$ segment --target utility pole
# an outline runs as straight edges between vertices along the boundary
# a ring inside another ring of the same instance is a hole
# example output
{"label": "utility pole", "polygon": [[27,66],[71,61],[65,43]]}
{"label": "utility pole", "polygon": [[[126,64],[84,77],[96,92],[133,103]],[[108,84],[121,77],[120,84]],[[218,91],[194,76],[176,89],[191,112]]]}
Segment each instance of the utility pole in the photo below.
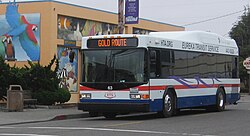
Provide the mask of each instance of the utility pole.
{"label": "utility pole", "polygon": [[118,0],[118,30],[119,34],[123,34],[124,30],[124,0]]}

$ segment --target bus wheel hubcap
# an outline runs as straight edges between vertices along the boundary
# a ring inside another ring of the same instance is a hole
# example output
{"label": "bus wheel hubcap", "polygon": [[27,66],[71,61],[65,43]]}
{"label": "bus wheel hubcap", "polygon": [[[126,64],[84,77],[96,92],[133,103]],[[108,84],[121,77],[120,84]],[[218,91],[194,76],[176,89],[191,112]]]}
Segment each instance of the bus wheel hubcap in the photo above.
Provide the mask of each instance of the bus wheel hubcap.
{"label": "bus wheel hubcap", "polygon": [[222,107],[223,107],[224,103],[223,95],[220,93],[219,96],[219,106]]}
{"label": "bus wheel hubcap", "polygon": [[167,96],[166,94],[165,99],[165,109],[169,112],[170,112],[172,108],[171,105],[171,99],[168,94]]}

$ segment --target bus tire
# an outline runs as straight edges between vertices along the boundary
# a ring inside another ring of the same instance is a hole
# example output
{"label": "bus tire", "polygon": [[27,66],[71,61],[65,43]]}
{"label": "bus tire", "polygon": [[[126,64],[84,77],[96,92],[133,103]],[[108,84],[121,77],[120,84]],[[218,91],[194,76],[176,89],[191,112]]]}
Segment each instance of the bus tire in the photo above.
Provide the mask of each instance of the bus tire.
{"label": "bus tire", "polygon": [[171,91],[167,91],[164,93],[163,102],[163,110],[159,113],[161,117],[166,117],[164,118],[169,117],[170,117],[174,115],[175,114],[176,106],[175,108],[176,103],[175,99],[176,99],[173,92]]}
{"label": "bus tire", "polygon": [[108,119],[112,119],[116,117],[117,114],[112,112],[106,112],[108,113],[103,113],[103,116]]}
{"label": "bus tire", "polygon": [[226,99],[225,94],[222,88],[219,88],[216,95],[216,100],[215,111],[220,112],[225,110],[225,105]]}
{"label": "bus tire", "polygon": [[91,112],[93,111],[89,112],[89,116],[92,117],[97,117],[98,116],[98,112]]}
{"label": "bus tire", "polygon": [[225,94],[222,88],[220,88],[217,90],[216,97],[216,101],[215,105],[210,106],[206,107],[207,111],[212,112],[220,112],[224,110],[225,108]]}

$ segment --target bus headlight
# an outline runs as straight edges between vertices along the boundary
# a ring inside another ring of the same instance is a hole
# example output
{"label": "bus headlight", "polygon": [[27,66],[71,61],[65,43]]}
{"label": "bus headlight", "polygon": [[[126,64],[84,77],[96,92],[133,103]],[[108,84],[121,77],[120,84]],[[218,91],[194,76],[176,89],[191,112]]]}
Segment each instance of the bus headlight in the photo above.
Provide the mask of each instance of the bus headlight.
{"label": "bus headlight", "polygon": [[84,93],[82,94],[81,95],[81,99],[91,99],[91,93]]}
{"label": "bus headlight", "polygon": [[133,99],[149,99],[150,98],[149,94],[130,94],[130,98]]}

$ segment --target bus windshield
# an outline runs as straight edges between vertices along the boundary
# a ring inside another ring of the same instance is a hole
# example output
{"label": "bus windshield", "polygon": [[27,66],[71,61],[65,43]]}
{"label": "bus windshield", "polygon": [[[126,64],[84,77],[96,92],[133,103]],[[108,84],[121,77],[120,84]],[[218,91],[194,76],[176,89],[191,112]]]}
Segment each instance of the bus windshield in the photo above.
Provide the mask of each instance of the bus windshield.
{"label": "bus windshield", "polygon": [[115,50],[110,49],[106,50],[84,50],[83,53],[84,66],[83,69],[83,82],[93,82],[97,83],[100,82],[105,83],[103,82],[116,83],[137,82],[146,82],[147,78],[146,57],[145,56],[146,49],[121,49]]}

